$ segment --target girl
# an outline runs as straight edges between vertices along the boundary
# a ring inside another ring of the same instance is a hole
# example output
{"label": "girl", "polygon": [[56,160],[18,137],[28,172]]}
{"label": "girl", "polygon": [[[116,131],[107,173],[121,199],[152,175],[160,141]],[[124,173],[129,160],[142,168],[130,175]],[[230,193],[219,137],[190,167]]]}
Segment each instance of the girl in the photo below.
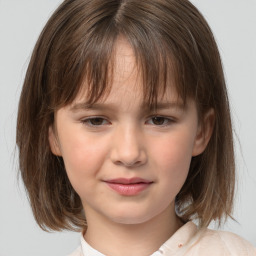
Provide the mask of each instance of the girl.
{"label": "girl", "polygon": [[[235,172],[232,130],[228,100],[219,53],[211,31],[203,17],[189,1],[171,0],[65,0],[47,23],[35,47],[27,72],[19,104],[17,135],[21,174],[29,196],[34,215],[40,227],[45,230],[77,230],[82,232],[81,245],[72,255],[114,255],[256,255],[255,249],[247,242],[234,234],[206,229],[211,221],[221,222],[232,214]],[[192,220],[198,221],[197,227]]]}

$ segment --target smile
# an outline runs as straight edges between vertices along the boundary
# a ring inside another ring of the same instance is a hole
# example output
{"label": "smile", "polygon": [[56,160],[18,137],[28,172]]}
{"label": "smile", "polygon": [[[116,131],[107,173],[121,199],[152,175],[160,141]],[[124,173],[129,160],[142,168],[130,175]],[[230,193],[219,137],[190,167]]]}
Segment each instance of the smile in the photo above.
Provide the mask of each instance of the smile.
{"label": "smile", "polygon": [[127,178],[117,178],[119,179],[114,179],[105,181],[108,186],[113,190],[120,194],[120,195],[129,196],[133,196],[137,195],[148,188],[153,182],[151,181],[139,178],[125,179]]}

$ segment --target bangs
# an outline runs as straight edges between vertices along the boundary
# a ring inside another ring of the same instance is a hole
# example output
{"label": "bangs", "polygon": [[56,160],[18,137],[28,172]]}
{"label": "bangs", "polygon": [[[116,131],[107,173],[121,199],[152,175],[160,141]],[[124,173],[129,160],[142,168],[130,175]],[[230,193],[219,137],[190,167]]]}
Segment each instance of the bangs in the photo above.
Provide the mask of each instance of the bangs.
{"label": "bangs", "polygon": [[[104,17],[102,10],[98,8],[101,12],[99,16],[95,16],[96,21],[87,22],[88,17],[83,13],[80,20],[77,17],[73,24],[70,24],[68,30],[70,33],[67,34],[67,28],[61,28],[58,32],[56,43],[53,41],[52,48],[48,60],[48,78],[47,84],[52,87],[49,91],[50,93],[49,97],[50,101],[48,105],[54,111],[59,108],[72,103],[79,93],[85,92],[88,104],[92,104],[105,97],[110,93],[112,83],[115,51],[115,47],[118,38],[123,37],[128,41],[134,53],[136,61],[136,65],[141,76],[143,84],[143,94],[145,102],[152,108],[157,105],[157,99],[165,94],[167,86],[174,86],[178,96],[185,106],[187,97],[195,97],[195,87],[192,87],[198,83],[193,78],[197,77],[191,66],[191,62],[182,49],[177,47],[174,38],[166,37],[160,27],[159,20],[149,19],[143,8],[140,15],[133,17],[132,13],[127,11],[128,7],[124,5],[123,7],[118,5],[110,11],[104,13]],[[63,39],[59,41],[59,36]]]}
{"label": "bangs", "polygon": [[105,99],[109,94],[112,87],[114,75],[114,69],[117,64],[115,58],[116,55],[115,50],[119,38],[122,37],[127,40],[132,48],[136,63],[135,67],[142,81],[143,98],[145,102],[151,108],[156,107],[158,99],[164,96],[167,86],[174,86],[177,93],[178,97],[185,105],[187,92],[185,93],[184,89],[180,80],[177,64],[171,53],[166,50],[166,48],[152,41],[150,47],[146,43],[147,39],[139,41],[133,39],[116,33],[110,33],[106,31],[105,35],[101,34],[101,38],[93,38],[91,43],[86,45],[84,51],[85,55],[78,59],[76,55],[74,60],[67,58],[66,69],[61,77],[59,86],[57,86],[59,92],[54,94],[59,96],[54,103],[53,110],[72,103],[78,95],[84,95],[88,104],[93,104],[100,100]]}
{"label": "bangs", "polygon": [[[82,70],[78,85],[72,85],[77,88],[71,93],[68,99],[64,93],[62,99],[67,99],[65,105],[73,102],[77,96],[85,98],[87,103],[91,105],[100,100],[105,100],[108,96],[111,90],[116,75],[120,75],[116,71],[119,67],[118,59],[116,57],[116,49],[121,39],[127,41],[132,49],[135,59],[135,67],[138,79],[142,82],[138,84],[141,88],[143,97],[143,103],[147,104],[150,108],[157,108],[158,100],[164,97],[167,88],[170,87],[176,92],[177,98],[176,100],[182,102],[185,107],[186,98],[179,84],[175,65],[171,58],[167,54],[163,55],[163,50],[155,45],[156,49],[152,50],[153,54],[146,54],[148,49],[135,48],[137,44],[133,45],[134,41],[130,41],[122,35],[118,35],[116,38],[106,38],[106,44],[103,43],[105,38],[100,41],[98,45],[94,44],[93,48],[88,53],[84,67]],[[63,104],[63,100],[61,100],[59,104]],[[66,82],[70,78],[65,78]]]}

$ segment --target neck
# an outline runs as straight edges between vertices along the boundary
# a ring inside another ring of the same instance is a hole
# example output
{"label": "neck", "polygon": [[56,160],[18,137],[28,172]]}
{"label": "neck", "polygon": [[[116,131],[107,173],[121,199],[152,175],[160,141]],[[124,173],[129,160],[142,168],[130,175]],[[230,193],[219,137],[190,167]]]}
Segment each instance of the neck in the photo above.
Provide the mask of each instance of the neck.
{"label": "neck", "polygon": [[161,214],[146,222],[138,224],[124,224],[116,223],[108,219],[105,219],[100,216],[94,216],[93,220],[87,217],[88,228],[84,236],[85,240],[94,248],[104,254],[115,256],[120,255],[125,256],[131,255],[135,256],[150,255],[159,249],[161,245],[173,235],[182,225],[182,223],[175,214],[174,209],[170,207],[163,212]]}

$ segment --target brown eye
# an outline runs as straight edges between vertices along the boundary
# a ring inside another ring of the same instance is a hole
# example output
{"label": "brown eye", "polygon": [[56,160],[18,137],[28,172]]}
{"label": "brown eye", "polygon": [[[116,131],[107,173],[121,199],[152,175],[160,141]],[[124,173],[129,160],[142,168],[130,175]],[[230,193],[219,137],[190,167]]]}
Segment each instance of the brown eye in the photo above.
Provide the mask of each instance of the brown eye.
{"label": "brown eye", "polygon": [[166,120],[166,118],[162,117],[153,117],[152,119],[152,123],[155,125],[161,125],[165,124]]}
{"label": "brown eye", "polygon": [[172,119],[167,117],[159,116],[154,116],[150,118],[147,122],[147,124],[153,125],[156,126],[166,126],[170,125],[175,121]]}
{"label": "brown eye", "polygon": [[82,120],[82,123],[88,126],[100,126],[105,125],[110,123],[105,119],[100,117],[91,117],[93,118],[89,118]]}
{"label": "brown eye", "polygon": [[98,125],[102,125],[104,121],[104,119],[100,118],[93,118],[89,120],[90,124],[93,125],[97,126]]}

